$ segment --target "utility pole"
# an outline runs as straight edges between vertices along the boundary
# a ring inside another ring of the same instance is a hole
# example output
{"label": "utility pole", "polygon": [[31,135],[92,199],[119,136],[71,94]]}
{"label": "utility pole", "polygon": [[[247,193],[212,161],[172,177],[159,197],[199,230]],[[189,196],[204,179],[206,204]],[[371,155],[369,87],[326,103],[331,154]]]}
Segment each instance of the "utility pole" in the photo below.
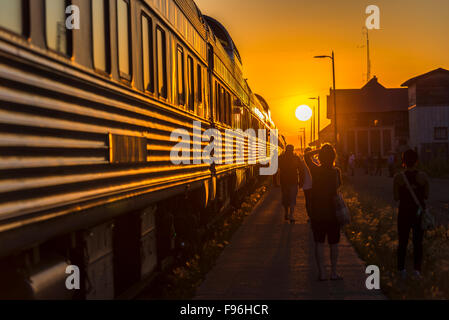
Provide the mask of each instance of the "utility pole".
{"label": "utility pole", "polygon": [[310,139],[311,141],[309,142],[313,142],[313,131],[314,115],[314,111],[312,111],[312,116],[310,120],[311,120],[311,126],[310,135]]}
{"label": "utility pole", "polygon": [[338,140],[337,121],[337,108],[336,97],[335,70],[335,60],[334,51],[332,51],[332,57],[331,55],[332,63],[333,83],[333,90],[334,110],[334,128],[335,144],[337,150],[338,148]]}
{"label": "utility pole", "polygon": [[318,114],[317,112],[318,120],[318,141],[320,137],[319,138],[320,126],[320,96],[317,97],[318,101]]}
{"label": "utility pole", "polygon": [[[313,100],[317,100],[317,109],[318,109],[316,113],[317,113],[317,124],[318,122],[317,128],[315,123],[314,136],[314,141],[319,140],[320,124],[320,96],[316,97],[312,97],[308,99]],[[315,110],[314,113],[315,115]],[[316,136],[315,134],[316,132]]]}
{"label": "utility pole", "polygon": [[300,140],[301,148],[303,151],[306,147],[306,134],[305,130],[307,129],[304,128],[300,128],[300,138],[299,136]]}

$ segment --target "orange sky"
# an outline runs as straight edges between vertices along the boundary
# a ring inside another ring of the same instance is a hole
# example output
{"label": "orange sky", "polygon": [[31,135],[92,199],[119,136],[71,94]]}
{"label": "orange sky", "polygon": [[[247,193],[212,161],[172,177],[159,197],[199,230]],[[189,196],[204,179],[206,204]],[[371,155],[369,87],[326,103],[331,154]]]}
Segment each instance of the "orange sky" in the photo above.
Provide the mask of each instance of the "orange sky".
{"label": "orange sky", "polygon": [[[380,8],[380,30],[370,30],[372,74],[378,77],[380,83],[387,87],[399,87],[403,82],[412,77],[439,67],[449,69],[449,0],[376,0],[372,1],[350,0],[195,0],[203,14],[210,15],[218,20],[228,29],[242,56],[245,74],[253,91],[262,95],[270,105],[274,120],[289,142],[297,144],[299,127],[310,129],[310,122],[306,123],[296,120],[294,113],[296,107],[302,104],[313,105],[314,101],[307,98],[320,95],[322,100],[321,117],[322,128],[328,123],[326,119],[326,97],[332,84],[330,59],[313,59],[314,55],[330,54],[333,48],[336,56],[336,88],[360,88],[365,83],[366,73],[366,48],[360,48],[365,42],[362,30],[367,16],[364,11],[368,5],[375,4]],[[311,136],[308,130],[307,139]]]}

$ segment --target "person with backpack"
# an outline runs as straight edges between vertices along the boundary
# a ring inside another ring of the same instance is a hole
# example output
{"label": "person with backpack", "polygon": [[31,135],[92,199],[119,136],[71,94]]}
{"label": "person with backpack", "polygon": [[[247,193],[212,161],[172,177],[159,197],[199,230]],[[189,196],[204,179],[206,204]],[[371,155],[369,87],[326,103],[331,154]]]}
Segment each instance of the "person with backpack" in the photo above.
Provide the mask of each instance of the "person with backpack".
{"label": "person with backpack", "polygon": [[295,220],[293,215],[296,204],[296,201],[298,190],[302,186],[304,179],[304,167],[299,157],[294,154],[294,145],[287,145],[286,150],[279,158],[280,180],[282,198],[282,202],[284,209],[284,218],[292,224],[294,224]]}
{"label": "person with backpack", "polygon": [[421,272],[423,253],[423,239],[422,216],[426,207],[426,201],[429,196],[429,181],[425,173],[417,170],[416,166],[418,162],[418,155],[416,151],[409,149],[402,154],[402,163],[405,170],[395,175],[393,182],[394,194],[394,199],[399,202],[397,224],[399,242],[398,246],[397,257],[398,269],[400,276],[404,279],[408,276],[405,267],[405,261],[410,231],[412,231],[414,263],[414,275],[417,279],[421,277]]}
{"label": "person with backpack", "polygon": [[[327,280],[324,264],[324,245],[326,238],[330,248],[331,268],[330,280],[342,280],[343,278],[337,274],[338,246],[340,239],[340,224],[337,220],[335,199],[338,193],[338,189],[341,184],[341,174],[339,169],[335,167],[336,153],[334,148],[330,145],[326,143],[321,149],[305,153],[305,161],[311,173],[313,183],[312,194],[311,224],[315,245],[315,256],[319,273],[318,280],[323,281]],[[319,164],[316,164],[312,158],[318,153]]]}

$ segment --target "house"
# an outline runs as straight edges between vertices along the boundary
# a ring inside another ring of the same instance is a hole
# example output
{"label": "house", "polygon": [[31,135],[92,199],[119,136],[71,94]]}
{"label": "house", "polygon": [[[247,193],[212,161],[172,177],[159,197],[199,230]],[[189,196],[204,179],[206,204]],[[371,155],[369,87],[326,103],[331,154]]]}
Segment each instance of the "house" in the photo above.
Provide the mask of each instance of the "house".
{"label": "house", "polygon": [[[406,146],[409,138],[408,97],[408,91],[404,88],[386,88],[379,83],[377,77],[374,77],[360,89],[336,89],[337,114],[338,146],[341,152],[348,154],[353,152],[358,155],[363,156],[380,154],[384,158],[391,152],[398,152]],[[332,89],[327,97],[327,116],[331,121],[331,125],[320,136],[325,136],[329,141],[329,133],[334,129],[334,93]]]}
{"label": "house", "polygon": [[401,85],[408,88],[409,106],[410,142],[410,146],[418,151],[421,161],[426,162],[432,159],[438,158],[449,159],[449,142],[448,138],[449,116],[449,70],[439,68],[408,80]]}

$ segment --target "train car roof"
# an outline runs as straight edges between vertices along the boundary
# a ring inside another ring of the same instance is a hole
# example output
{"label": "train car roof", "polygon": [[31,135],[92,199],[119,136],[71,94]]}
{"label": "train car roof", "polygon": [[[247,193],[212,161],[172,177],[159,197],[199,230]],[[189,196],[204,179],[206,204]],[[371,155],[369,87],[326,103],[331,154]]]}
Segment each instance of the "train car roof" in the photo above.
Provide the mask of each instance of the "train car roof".
{"label": "train car roof", "polygon": [[260,95],[259,94],[255,94],[255,95],[260,102],[263,107],[266,113],[267,112],[270,110],[270,109],[268,104],[264,98]]}

